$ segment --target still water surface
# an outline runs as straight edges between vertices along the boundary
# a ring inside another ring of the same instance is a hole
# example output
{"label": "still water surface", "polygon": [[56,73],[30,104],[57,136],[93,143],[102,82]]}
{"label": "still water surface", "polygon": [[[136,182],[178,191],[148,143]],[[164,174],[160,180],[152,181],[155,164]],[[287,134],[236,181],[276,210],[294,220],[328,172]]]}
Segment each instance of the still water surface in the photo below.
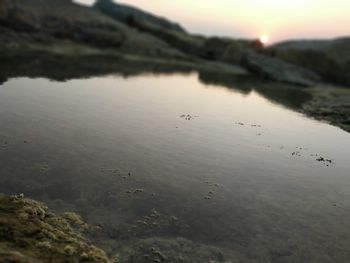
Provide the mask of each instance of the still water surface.
{"label": "still water surface", "polygon": [[[350,135],[338,128],[308,118],[281,105],[274,104],[254,91],[245,94],[233,89],[200,83],[195,75],[181,75],[163,76],[145,75],[127,79],[116,76],[110,76],[63,82],[55,82],[45,79],[18,78],[10,80],[0,87],[0,192],[8,194],[23,193],[29,197],[44,201],[58,211],[72,210],[80,213],[90,224],[102,226],[93,236],[110,253],[127,244],[151,238],[163,238],[169,240],[181,237],[200,245],[214,246],[237,258],[238,262],[349,262],[350,254]],[[142,222],[149,217],[155,213],[159,215],[159,221]],[[317,161],[320,156],[331,161]]]}

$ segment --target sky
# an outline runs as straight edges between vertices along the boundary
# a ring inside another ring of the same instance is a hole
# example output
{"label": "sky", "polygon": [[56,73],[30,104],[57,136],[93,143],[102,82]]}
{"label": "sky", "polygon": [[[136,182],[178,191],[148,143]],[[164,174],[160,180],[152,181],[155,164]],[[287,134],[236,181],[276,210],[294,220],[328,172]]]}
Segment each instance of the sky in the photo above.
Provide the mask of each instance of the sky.
{"label": "sky", "polygon": [[[270,43],[290,39],[323,38],[332,38],[342,36],[350,35],[350,0],[174,0],[170,1],[158,0],[124,0],[118,2],[136,6],[140,8],[168,18],[169,19],[178,22],[190,32],[208,35],[228,36],[235,38],[258,38],[262,36],[269,36]],[[94,0],[74,0],[77,2],[82,2],[90,5]]]}

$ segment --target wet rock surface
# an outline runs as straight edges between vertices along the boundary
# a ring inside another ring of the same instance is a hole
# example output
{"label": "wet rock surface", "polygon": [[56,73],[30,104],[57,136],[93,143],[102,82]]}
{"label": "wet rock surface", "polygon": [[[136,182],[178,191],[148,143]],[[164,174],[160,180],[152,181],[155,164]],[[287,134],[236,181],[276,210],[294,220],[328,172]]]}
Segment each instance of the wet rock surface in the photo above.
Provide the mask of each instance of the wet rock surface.
{"label": "wet rock surface", "polygon": [[303,109],[305,113],[315,118],[320,120],[324,120],[345,130],[346,131],[350,132],[350,90],[348,89],[332,87],[318,87],[308,90],[313,96],[312,100],[304,104]]}

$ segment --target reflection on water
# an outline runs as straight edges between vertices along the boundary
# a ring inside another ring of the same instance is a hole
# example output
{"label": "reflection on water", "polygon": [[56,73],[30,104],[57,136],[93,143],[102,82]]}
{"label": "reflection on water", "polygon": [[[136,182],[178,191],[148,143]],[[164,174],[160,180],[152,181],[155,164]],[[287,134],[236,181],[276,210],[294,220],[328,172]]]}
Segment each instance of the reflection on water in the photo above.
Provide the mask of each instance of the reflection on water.
{"label": "reflection on water", "polygon": [[210,72],[200,72],[199,77],[200,81],[206,84],[221,85],[231,89],[238,90],[243,93],[247,94],[254,90],[268,99],[273,102],[281,104],[289,108],[299,110],[303,104],[311,99],[311,96],[300,87],[292,86],[288,84],[272,82],[270,81],[263,81],[260,79],[255,79],[250,77],[242,76],[234,76],[227,74],[221,74]]}
{"label": "reflection on water", "polygon": [[[6,82],[0,88],[0,192],[9,194],[20,193],[44,201],[57,210],[73,210],[79,212],[90,223],[99,227],[90,235],[110,252],[129,246],[136,250],[148,245],[152,246],[161,239],[164,252],[181,250],[181,246],[193,246],[192,242],[213,248],[208,250],[198,246],[193,255],[204,260],[222,262],[232,257],[241,262],[346,262],[350,255],[350,187],[349,171],[350,135],[339,129],[310,119],[271,102],[250,88],[231,89],[201,84],[195,75],[153,76],[149,75],[127,79],[111,76],[59,83],[43,79],[18,78]],[[119,256],[126,262],[134,262],[128,257],[122,258],[126,250]],[[283,97],[286,102],[295,95]],[[260,88],[270,94],[267,88]]]}

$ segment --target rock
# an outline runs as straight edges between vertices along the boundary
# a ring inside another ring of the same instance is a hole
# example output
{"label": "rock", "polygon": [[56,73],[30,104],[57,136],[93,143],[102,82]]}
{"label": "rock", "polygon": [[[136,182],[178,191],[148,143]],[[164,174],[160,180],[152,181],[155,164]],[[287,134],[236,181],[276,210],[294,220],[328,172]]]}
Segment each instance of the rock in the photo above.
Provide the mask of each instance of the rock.
{"label": "rock", "polygon": [[350,86],[350,37],[345,38],[341,38],[333,40],[311,40],[291,41],[280,43],[270,47],[266,50],[266,54],[309,69],[317,73],[325,80],[331,82]]}
{"label": "rock", "polygon": [[135,194],[144,192],[144,189],[135,189],[133,193]]}
{"label": "rock", "polygon": [[80,6],[75,4],[71,1],[49,0],[30,0],[26,1],[22,0],[11,0],[11,4],[5,3],[8,15],[3,23],[5,26],[19,33],[31,33],[32,37],[39,33],[48,35],[56,38],[71,39],[75,41],[87,43],[100,46],[117,46],[122,44],[124,40],[123,32],[124,28],[113,21],[89,8]]}
{"label": "rock", "polygon": [[350,132],[350,90],[347,88],[329,87],[325,86],[321,86],[307,90],[312,95],[312,99],[306,103],[303,104],[303,111],[307,114],[317,119],[327,121],[345,130],[346,131]]}
{"label": "rock", "polygon": [[[17,196],[0,196],[0,231],[1,235],[0,252],[1,262],[38,263],[50,262],[54,263],[67,262],[81,262],[83,259],[88,262],[105,263],[110,262],[105,253],[98,248],[90,244],[78,230],[74,230],[68,221],[64,218],[50,213],[47,207],[42,204],[26,198],[20,198]],[[65,215],[73,221],[79,221],[81,219],[71,213]]]}
{"label": "rock", "polygon": [[242,56],[248,51],[260,51],[263,47],[259,41],[255,40],[244,40],[227,38],[211,37],[206,40],[203,48],[203,52],[202,57],[206,59],[213,60],[217,60],[231,63],[235,64],[239,64],[242,60]]}
{"label": "rock", "polygon": [[241,62],[246,68],[255,74],[261,77],[282,82],[295,84],[305,86],[309,86],[314,85],[322,80],[316,73],[302,67],[297,66],[277,58],[272,58],[265,55],[252,52],[246,52]]}
{"label": "rock", "polygon": [[140,32],[144,32],[162,40],[170,46],[190,55],[200,56],[204,42],[204,38],[197,36],[190,35],[178,24],[157,16],[133,7],[116,3],[110,0],[100,0],[95,3],[94,8],[117,21],[124,23],[131,27],[135,28]]}
{"label": "rock", "polygon": [[165,18],[160,17],[150,13],[131,6],[117,3],[111,0],[99,0],[94,4],[94,8],[102,12],[112,16],[114,18],[126,24],[132,25],[137,22],[137,23],[148,24],[162,28],[168,30],[173,30],[179,32],[186,32],[178,23],[172,22]]}
{"label": "rock", "polygon": [[111,18],[92,8],[76,4],[71,1],[51,0],[12,0],[9,2],[4,0],[0,0],[2,7],[0,12],[5,13],[6,9],[7,16],[0,16],[0,44],[10,45],[31,44],[45,44],[47,49],[49,44],[57,44],[59,40],[70,41],[99,48],[108,48],[130,53],[152,56],[176,57],[185,57],[182,53],[176,50],[160,39],[149,34],[143,33],[136,30],[121,22]]}

